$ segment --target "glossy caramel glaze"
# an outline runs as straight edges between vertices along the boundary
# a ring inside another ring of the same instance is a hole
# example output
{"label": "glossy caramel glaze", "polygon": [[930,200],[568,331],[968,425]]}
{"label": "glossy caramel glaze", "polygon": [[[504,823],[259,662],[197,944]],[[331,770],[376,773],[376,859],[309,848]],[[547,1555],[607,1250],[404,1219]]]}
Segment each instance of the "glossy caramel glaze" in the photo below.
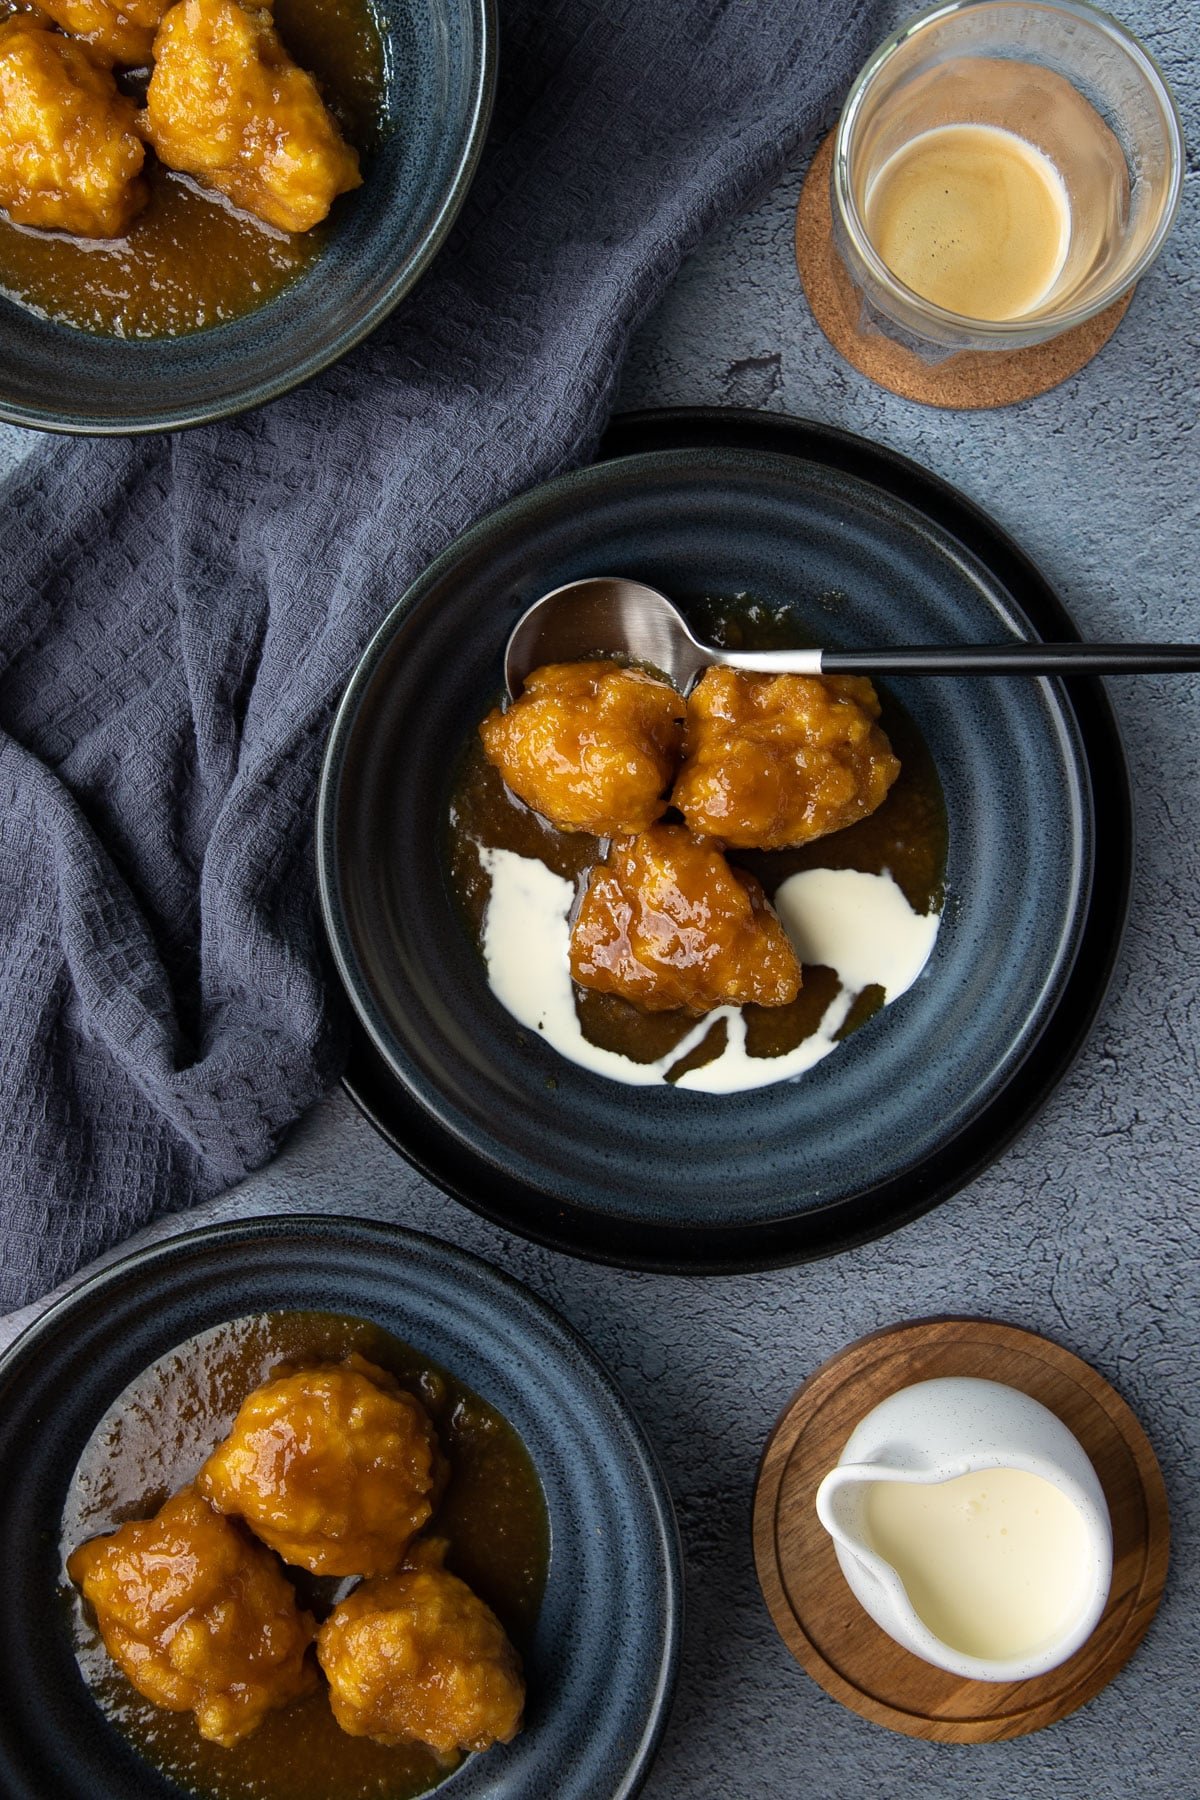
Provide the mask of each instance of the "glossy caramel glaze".
{"label": "glossy caramel glaze", "polygon": [[[903,709],[883,691],[880,723],[902,768],[877,811],[847,828],[797,848],[768,852],[732,850],[728,861],[756,876],[770,900],[788,875],[811,868],[852,868],[875,874],[889,871],[914,909],[922,914],[941,907],[946,853],[946,814],[937,771],[919,732]],[[460,905],[470,935],[481,948],[490,885],[478,858],[481,844],[540,859],[582,891],[591,869],[605,857],[607,845],[592,835],[560,833],[514,797],[470,737],[454,779],[447,819],[445,854],[450,886]],[[643,1063],[662,1059],[695,1025],[695,1015],[682,1010],[649,1013],[619,996],[576,988],[576,1009],[585,1035],[594,1043]],[[789,1051],[814,1032],[839,986],[832,970],[806,966],[802,989],[789,1006],[742,1008],[751,1055],[773,1057]],[[688,613],[697,634],[731,649],[775,649],[797,644],[794,616],[786,608],[775,611],[747,598],[714,598],[693,604]],[[882,1004],[882,992],[868,988],[855,1002],[840,1035],[845,1036],[868,1021]],[[703,1043],[688,1055],[686,1067],[696,1067],[721,1053],[725,1022],[717,1021]]]}
{"label": "glossy caramel glaze", "polygon": [[86,48],[27,15],[15,15],[0,22],[0,204],[15,223],[40,230],[70,232],[89,240],[121,236],[148,201],[148,190],[141,176],[145,152],[137,130],[134,101],[119,92],[111,71],[100,64]]}
{"label": "glossy caramel glaze", "polygon": [[236,0],[181,0],[166,15],[154,43],[154,64],[141,123],[149,142],[165,167],[191,175],[264,223],[286,232],[305,232],[325,220],[335,197],[362,184],[357,153],[345,143],[311,76],[295,64],[282,45],[268,12],[243,6]]}
{"label": "glossy caramel glaze", "polygon": [[[430,1528],[448,1547],[446,1563],[494,1612],[520,1652],[529,1643],[543,1592],[549,1552],[547,1513],[533,1465],[514,1431],[492,1408],[413,1349],[366,1321],[313,1313],[277,1313],[246,1318],[204,1333],[146,1370],[109,1410],[84,1451],[69,1494],[62,1527],[63,1552],[127,1520],[144,1518],[194,1475],[231,1427],[247,1392],[304,1364],[336,1363],[355,1353],[383,1369],[421,1402],[434,1420],[451,1472]],[[420,1745],[386,1747],[366,1737],[348,1737],[337,1725],[324,1687],[266,1717],[257,1730],[229,1749],[201,1739],[192,1715],[164,1712],[136,1693],[105,1652],[91,1617],[70,1583],[64,1569],[64,1600],[70,1607],[77,1658],[101,1710],[143,1755],[187,1791],[219,1800],[409,1800],[437,1783],[459,1759]],[[325,1619],[350,1584],[288,1571],[302,1609]]]}
{"label": "glossy caramel glaze", "polygon": [[731,867],[717,847],[696,842],[682,826],[656,825],[635,837],[617,839],[604,862],[592,871],[573,925],[570,943],[571,973],[579,986],[615,994],[648,1011],[682,1010],[699,1014],[727,1004],[787,1005],[798,996],[802,975],[794,952],[757,879]]}
{"label": "glossy caramel glaze", "polygon": [[603,661],[545,665],[531,673],[518,700],[491,712],[479,726],[484,751],[519,798],[560,829],[602,835],[640,832],[663,813],[682,750],[685,705],[676,690],[644,672]]}
{"label": "glossy caramel glaze", "polygon": [[671,798],[696,836],[718,838],[731,847],[772,850],[796,846],[842,830],[877,810],[901,769],[879,724],[879,701],[869,679],[851,676],[764,675],[711,666],[688,696],[685,757]]}
{"label": "glossy caramel glaze", "polygon": [[[167,170],[151,155],[142,172],[150,197],[125,237],[96,241],[18,226],[0,209],[0,294],[40,315],[98,334],[135,338],[182,335],[239,317],[274,298],[319,256],[326,240],[327,224],[298,235],[280,231],[237,209],[220,193],[200,186],[192,177]],[[280,40],[300,68],[314,71],[323,98],[350,145],[367,156],[383,123],[384,49],[367,0],[277,0],[272,10]],[[139,98],[146,82],[145,74],[120,77],[120,86]],[[0,0],[0,20],[17,10],[12,0]]]}
{"label": "glossy caramel glaze", "polygon": [[217,1513],[189,1486],[172,1497],[152,1518],[123,1524],[115,1533],[87,1540],[68,1557],[67,1569],[93,1609],[107,1650],[142,1695],[172,1712],[193,1712],[201,1736],[227,1748],[257,1728],[266,1714],[317,1688],[316,1670],[306,1653],[316,1633],[313,1618],[302,1610],[277,1558],[234,1522]]}
{"label": "glossy caramel glaze", "polygon": [[360,1583],[323,1624],[317,1650],[330,1686],[330,1703],[342,1731],[387,1744],[416,1739],[443,1756],[458,1751],[482,1751],[513,1739],[521,1727],[525,1692],[519,1657],[493,1611],[443,1565],[445,1545],[437,1539],[415,1543],[399,1573]]}
{"label": "glossy caramel glaze", "polygon": [[150,61],[156,31],[172,0],[38,0],[39,7],[66,33],[86,43],[95,54],[110,64],[126,68],[144,68]]}
{"label": "glossy caramel glaze", "polygon": [[242,1517],[253,1532],[291,1565],[321,1576],[376,1576],[394,1571],[413,1536],[429,1521],[443,1480],[442,1461],[432,1424],[421,1403],[383,1370],[356,1355],[342,1363],[307,1367],[256,1388],[242,1404],[230,1434],[214,1451],[197,1475],[196,1489],[221,1512]]}

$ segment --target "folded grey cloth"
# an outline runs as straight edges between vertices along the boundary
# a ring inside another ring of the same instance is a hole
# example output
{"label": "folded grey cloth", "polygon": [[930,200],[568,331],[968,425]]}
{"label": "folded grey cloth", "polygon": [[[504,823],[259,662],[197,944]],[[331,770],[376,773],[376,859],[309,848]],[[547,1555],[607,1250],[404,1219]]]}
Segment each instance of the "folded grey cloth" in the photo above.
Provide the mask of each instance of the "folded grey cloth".
{"label": "folded grey cloth", "polygon": [[270,1158],[290,1124],[338,1074],[343,1014],[325,971],[314,892],[310,819],[321,748],[333,705],[369,635],[405,586],[460,529],[507,497],[590,455],[604,424],[627,339],[699,236],[753,193],[831,111],[880,24],[867,0],[507,0],[496,120],[476,184],[453,239],[419,289],[366,344],[309,386],[242,420],[163,440],[47,442],[0,491],[0,1309],[24,1302],[155,1215],[212,1194]]}

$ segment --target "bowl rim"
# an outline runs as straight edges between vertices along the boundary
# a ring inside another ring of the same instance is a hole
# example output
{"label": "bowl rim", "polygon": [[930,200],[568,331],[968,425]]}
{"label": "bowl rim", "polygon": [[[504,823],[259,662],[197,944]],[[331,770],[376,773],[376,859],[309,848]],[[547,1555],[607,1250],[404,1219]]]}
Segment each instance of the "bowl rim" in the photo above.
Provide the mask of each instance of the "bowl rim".
{"label": "bowl rim", "polygon": [[[287,371],[223,399],[180,408],[164,406],[112,421],[12,402],[0,391],[0,423],[61,435],[119,438],[170,433],[231,418],[274,401],[326,370],[371,334],[418,283],[442,248],[460,213],[481,159],[494,106],[498,75],[498,0],[458,0],[475,15],[478,37],[469,116],[453,174],[434,213],[432,224],[366,313]],[[185,341],[212,333],[186,333]],[[158,344],[171,340],[158,337],[147,342]],[[93,335],[75,331],[76,338]],[[137,340],[127,346],[137,352]],[[104,343],[119,341],[105,335]]]}
{"label": "bowl rim", "polygon": [[[273,1239],[325,1235],[344,1247],[359,1246],[403,1258],[408,1269],[423,1255],[453,1264],[533,1317],[543,1333],[578,1361],[616,1416],[641,1479],[639,1501],[661,1558],[663,1629],[662,1657],[653,1689],[646,1694],[644,1730],[628,1748],[625,1763],[606,1800],[633,1800],[647,1781],[672,1712],[682,1653],[685,1607],[683,1552],[672,1492],[660,1460],[633,1405],[597,1352],[563,1314],[529,1286],[476,1252],[428,1232],[376,1218],[318,1210],[282,1210],[192,1225],[163,1221],[167,1234],[138,1243],[74,1277],[0,1352],[0,1409],[10,1386],[30,1356],[39,1357],[48,1339],[60,1337],[77,1311],[102,1305],[108,1293],[134,1283],[134,1294],[145,1296],[144,1274],[180,1258]],[[448,1792],[457,1770],[429,1793]]]}
{"label": "bowl rim", "polygon": [[[402,1156],[436,1186],[490,1221],[565,1253],[620,1267],[683,1274],[728,1274],[788,1266],[861,1244],[907,1223],[955,1193],[993,1162],[1035,1116],[1078,1055],[1108,987],[1128,914],[1133,845],[1132,804],[1123,745],[1102,683],[1090,680],[1058,685],[1061,705],[1080,735],[1081,777],[1093,796],[1102,784],[1107,804],[1095,817],[1095,862],[1091,892],[1083,909],[1074,960],[1058,999],[1006,1083],[954,1139],[901,1178],[845,1198],[766,1221],[709,1225],[636,1222],[543,1193],[514,1172],[459,1143],[389,1069],[352,1007],[354,1056],[343,1084],[359,1109]],[[759,458],[764,452],[842,472],[906,507],[970,554],[1007,593],[1036,635],[1075,638],[1079,632],[1044,573],[988,513],[948,483],[905,456],[837,427],[788,415],[718,407],[680,407],[626,414],[615,419],[600,451],[601,462],[651,451],[744,450]],[[332,767],[351,705],[348,689],[327,743],[319,796],[328,808]],[[334,845],[322,835],[330,817],[326,811],[316,839],[319,886]],[[448,548],[453,552],[488,526],[490,515]],[[355,673],[389,628],[385,620]]]}

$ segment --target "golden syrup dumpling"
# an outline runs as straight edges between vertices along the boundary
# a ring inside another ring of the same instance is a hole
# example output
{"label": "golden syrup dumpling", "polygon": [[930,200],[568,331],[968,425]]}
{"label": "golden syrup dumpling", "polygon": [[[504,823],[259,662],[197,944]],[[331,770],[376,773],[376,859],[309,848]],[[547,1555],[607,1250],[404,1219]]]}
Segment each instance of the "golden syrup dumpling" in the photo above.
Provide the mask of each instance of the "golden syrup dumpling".
{"label": "golden syrup dumpling", "polygon": [[877,810],[901,769],[878,722],[880,707],[873,685],[867,678],[850,676],[760,675],[713,667],[708,669],[689,697],[684,761],[671,798],[693,832],[741,848],[775,849],[799,845],[843,829]]}
{"label": "golden syrup dumpling", "polygon": [[227,1439],[212,1453],[197,1477],[198,1490],[223,1512],[241,1515],[254,1533],[288,1562],[320,1576],[379,1575],[394,1570],[413,1536],[430,1518],[446,1474],[433,1425],[421,1403],[384,1371],[355,1354],[343,1362],[302,1369],[267,1382],[245,1398]]}
{"label": "golden syrup dumpling", "polygon": [[16,14],[0,26],[0,204],[16,224],[93,238],[122,237],[149,196],[141,175],[145,152],[135,127],[137,114],[134,102],[119,93],[112,74],[81,45],[29,17]]}
{"label": "golden syrup dumpling", "polygon": [[662,814],[683,746],[684,702],[674,688],[652,676],[602,660],[545,665],[528,676],[521,696],[504,710],[496,709],[479,726],[485,754],[521,800],[560,828],[606,836],[642,830]]}
{"label": "golden syrup dumpling", "polygon": [[189,1488],[174,1495],[152,1519],[127,1523],[114,1533],[89,1540],[70,1555],[67,1570],[93,1608],[106,1648],[139,1693],[170,1711],[194,1711],[201,1736],[228,1747],[255,1730],[268,1712],[284,1706],[317,1687],[317,1672],[306,1652],[315,1635],[315,1621],[298,1607],[294,1592],[274,1555]]}
{"label": "golden syrup dumpling", "polygon": [[242,7],[233,0],[181,0],[166,13],[154,43],[154,67],[142,121],[149,141],[165,166],[187,173],[225,194],[234,204],[281,230],[306,232],[326,217],[335,197],[362,184],[356,152],[345,143],[311,76],[297,66],[287,54],[266,11]]}
{"label": "golden syrup dumpling", "polygon": [[456,1751],[480,1751],[511,1740],[521,1727],[525,1690],[520,1660],[498,1619],[474,1592],[442,1566],[443,1544],[429,1540],[415,1546],[403,1569],[389,1577],[362,1582],[321,1626],[317,1653],[329,1682],[330,1702],[339,1727],[352,1736],[368,1736],[384,1744],[423,1743],[444,1756]]}
{"label": "golden syrup dumpling", "polygon": [[133,68],[143,68],[150,64],[155,34],[171,0],[121,0],[117,5],[111,0],[38,0],[39,7],[64,31],[87,44],[96,54],[112,64]]}
{"label": "golden syrup dumpling", "polygon": [[699,1014],[727,1004],[785,1005],[797,998],[803,976],[794,951],[758,881],[731,866],[717,846],[697,843],[683,827],[656,825],[634,838],[619,840],[591,875],[570,938],[571,974],[582,987],[619,995],[648,1011],[683,1009]]}

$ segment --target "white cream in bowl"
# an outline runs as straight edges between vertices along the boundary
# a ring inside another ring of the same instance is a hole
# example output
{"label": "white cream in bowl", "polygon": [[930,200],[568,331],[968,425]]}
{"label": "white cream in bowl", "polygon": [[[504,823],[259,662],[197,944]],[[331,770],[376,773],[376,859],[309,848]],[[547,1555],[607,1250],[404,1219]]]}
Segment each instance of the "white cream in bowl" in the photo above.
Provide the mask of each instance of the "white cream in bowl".
{"label": "white cream in bowl", "polygon": [[916,982],[932,951],[942,915],[915,913],[892,876],[845,869],[814,869],[793,874],[781,884],[772,901],[801,962],[833,968],[841,983],[814,1032],[790,1051],[775,1057],[750,1056],[741,1008],[725,1006],[708,1013],[662,1058],[645,1064],[590,1042],[577,1016],[569,962],[570,919],[576,896],[575,885],[537,859],[480,844],[477,851],[491,886],[483,926],[483,950],[491,989],[508,1011],[568,1060],[601,1075],[633,1085],[663,1085],[672,1071],[721,1019],[726,1022],[726,1047],[712,1060],[679,1076],[673,1086],[703,1093],[733,1093],[799,1077],[839,1047],[838,1035],[858,994],[871,985],[883,989],[885,1005],[894,1002]]}

